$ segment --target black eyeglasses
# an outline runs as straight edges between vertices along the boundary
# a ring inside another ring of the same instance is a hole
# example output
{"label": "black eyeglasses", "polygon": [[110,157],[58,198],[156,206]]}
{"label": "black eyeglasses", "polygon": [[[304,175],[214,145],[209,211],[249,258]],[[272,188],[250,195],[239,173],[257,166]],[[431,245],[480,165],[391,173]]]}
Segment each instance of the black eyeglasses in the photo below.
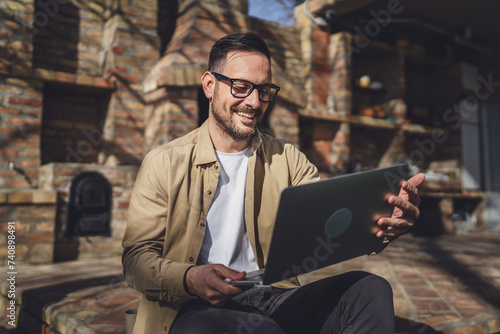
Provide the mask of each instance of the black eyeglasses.
{"label": "black eyeglasses", "polygon": [[269,84],[257,85],[251,82],[245,80],[239,79],[235,79],[229,78],[221,74],[214,72],[211,73],[219,80],[227,81],[231,83],[231,93],[234,97],[241,98],[246,98],[252,93],[255,88],[258,90],[259,100],[262,102],[269,102],[273,101],[281,87],[273,84]]}

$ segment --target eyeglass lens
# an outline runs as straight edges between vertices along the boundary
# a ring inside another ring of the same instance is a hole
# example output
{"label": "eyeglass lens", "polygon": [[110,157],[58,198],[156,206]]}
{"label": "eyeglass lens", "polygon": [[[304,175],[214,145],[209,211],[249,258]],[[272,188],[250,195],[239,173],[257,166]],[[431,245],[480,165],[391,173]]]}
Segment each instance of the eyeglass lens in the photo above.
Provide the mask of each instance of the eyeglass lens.
{"label": "eyeglass lens", "polygon": [[[237,79],[233,79],[232,84],[232,93],[235,97],[242,98],[249,96],[253,90],[253,85],[249,82]],[[268,102],[273,100],[278,90],[270,85],[263,85],[257,87],[259,94],[259,99],[264,102]]]}

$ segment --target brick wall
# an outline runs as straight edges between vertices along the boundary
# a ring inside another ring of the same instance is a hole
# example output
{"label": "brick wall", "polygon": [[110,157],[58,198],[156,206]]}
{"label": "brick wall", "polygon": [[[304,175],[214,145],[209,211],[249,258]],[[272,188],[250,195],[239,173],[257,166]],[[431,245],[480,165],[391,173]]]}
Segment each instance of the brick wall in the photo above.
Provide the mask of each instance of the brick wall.
{"label": "brick wall", "polygon": [[161,144],[166,143],[187,133],[197,128],[199,123],[199,111],[198,96],[200,87],[169,87],[158,90],[153,93],[149,94],[150,101],[150,105],[146,110],[146,123],[145,140],[148,152],[152,148]]}
{"label": "brick wall", "polygon": [[109,90],[79,87],[75,85],[64,85],[56,83],[46,83],[44,89],[44,107],[42,121],[41,146],[41,156],[42,164],[53,162],[97,163],[103,140],[102,135],[110,94]]}
{"label": "brick wall", "polygon": [[84,73],[90,75],[99,75],[100,71],[99,64],[99,57],[103,28],[104,1],[94,1],[83,5],[76,2],[48,0],[50,1],[34,1],[34,23],[31,30],[31,36],[33,43],[33,51],[32,55],[33,67],[69,73]]}
{"label": "brick wall", "polygon": [[[125,230],[129,201],[132,189],[138,170],[138,166],[125,166],[109,167],[92,164],[60,163],[44,164],[40,169],[40,189],[34,190],[0,190],[0,229],[2,233],[0,240],[0,261],[6,264],[7,256],[7,236],[8,222],[15,222],[16,230],[16,263],[46,263],[92,257],[100,257],[119,256],[122,250],[121,243]],[[66,235],[66,216],[69,197],[69,185],[74,176],[83,171],[96,171],[102,174],[110,183],[112,187],[111,218],[111,236],[70,237]]]}
{"label": "brick wall", "polygon": [[[157,1],[108,2],[100,0],[84,2],[48,0],[23,2],[7,1],[2,9],[2,24],[0,31],[0,188],[4,192],[0,222],[17,221],[23,234],[20,238],[32,243],[33,247],[20,246],[21,262],[49,262],[62,259],[53,257],[55,246],[57,255],[74,254],[88,256],[121,252],[120,240],[124,230],[128,200],[135,174],[122,165],[111,171],[105,166],[132,164],[131,171],[136,169],[144,153],[144,106],[142,80],[159,58],[160,39],[157,30]],[[112,236],[77,240],[64,240],[58,232],[62,229],[61,221],[67,199],[67,187],[70,178],[83,169],[77,162],[101,164],[87,166],[96,170],[106,170],[106,177],[113,178]],[[21,202],[12,200],[21,189],[26,189],[26,196],[38,197],[39,187],[56,194],[57,201],[49,204],[26,198]],[[50,179],[61,187],[47,187],[47,176],[38,174],[52,168],[50,162],[60,162],[58,172]],[[52,243],[52,250],[37,248]],[[40,236],[42,227],[47,236]],[[65,181],[61,181],[61,175],[67,175]],[[50,254],[42,259],[39,254]]]}
{"label": "brick wall", "polygon": [[330,87],[331,63],[329,54],[330,36],[328,29],[322,30],[319,26],[314,24],[310,18],[305,13],[303,5],[296,7],[295,13],[296,21],[296,26],[299,32],[302,52],[302,56],[304,88],[307,94],[307,106],[305,109],[309,115],[320,115],[327,112],[327,102],[330,91]]}
{"label": "brick wall", "polygon": [[350,171],[350,164],[351,149],[350,145],[351,129],[348,123],[342,122],[337,122],[318,120],[312,120],[308,119],[302,121],[300,125],[301,133],[301,148],[309,159],[316,165],[324,177],[328,177],[334,175],[343,174]]}
{"label": "brick wall", "polygon": [[[25,188],[36,187],[38,176],[38,167],[40,163],[40,141],[42,106],[42,81],[0,76],[0,154],[2,158],[0,162],[0,189],[15,188]],[[9,161],[13,163],[13,169],[9,167]]]}
{"label": "brick wall", "polygon": [[[111,164],[137,164],[143,156],[143,114],[142,79],[158,60],[160,40],[157,34],[157,1],[133,1],[126,4],[105,6],[105,2],[99,0],[83,3],[71,1],[60,4],[57,0],[28,1],[21,3],[7,0],[4,12],[6,21],[0,29],[0,34],[3,38],[0,45],[0,81],[2,85],[9,86],[9,90],[2,89],[0,95],[0,107],[20,120],[10,119],[8,125],[3,117],[0,126],[2,136],[27,138],[26,132],[33,131],[33,126],[22,124],[29,111],[33,116],[35,107],[48,109],[50,101],[44,99],[42,95],[44,83],[50,82],[78,84],[77,92],[87,86],[114,90],[110,97],[106,121],[101,130],[103,139],[101,162]],[[21,112],[17,110],[22,103],[31,109]],[[41,123],[42,113],[40,109],[36,113],[37,122]],[[17,154],[15,163],[21,164],[23,154]],[[36,140],[40,141],[40,126],[38,131]],[[6,169],[2,165],[2,174]]]}
{"label": "brick wall", "polygon": [[177,19],[177,27],[163,57],[152,69],[145,80],[146,100],[148,105],[146,109],[145,130],[146,150],[180,136],[197,127],[204,116],[199,116],[204,97],[200,95],[201,84],[200,79],[207,68],[207,62],[210,49],[215,41],[226,34],[241,31],[254,31],[260,34],[268,43],[273,55],[273,81],[281,87],[278,98],[267,119],[265,126],[278,137],[287,139],[298,144],[298,110],[305,105],[306,94],[301,84],[302,80],[300,41],[299,32],[294,28],[281,26],[277,24],[249,18],[246,14],[246,6],[237,7],[224,5],[217,1],[207,1],[194,3],[179,2],[180,15]]}
{"label": "brick wall", "polygon": [[158,19],[157,14],[157,1],[148,0],[144,1],[130,1],[126,3],[115,3],[110,9],[110,14],[104,24],[104,31],[102,45],[101,65],[103,70],[103,76],[114,85],[115,90],[111,95],[103,133],[102,163],[114,165],[121,164],[137,164],[141,161],[144,151],[144,115],[143,110],[145,105],[142,82],[143,78],[159,59],[159,53],[161,42],[157,32]]}
{"label": "brick wall", "polygon": [[15,263],[49,263],[53,261],[54,253],[54,234],[56,213],[57,195],[55,191],[33,190],[28,190],[8,191],[4,190],[0,192],[0,229],[1,233],[0,240],[0,262],[6,264],[7,262],[8,250],[7,246],[8,226],[8,222],[14,222],[15,230]]}
{"label": "brick wall", "polygon": [[[57,163],[49,163],[40,168],[40,185],[44,190],[56,192],[58,198],[56,215],[54,218],[55,224],[52,232],[54,237],[54,261],[60,261],[91,257],[107,257],[122,254],[121,241],[125,231],[129,201],[132,189],[139,166],[103,166],[95,164]],[[110,182],[112,189],[111,214],[111,236],[67,237],[66,232],[66,217],[69,198],[69,185],[74,176],[85,171],[95,171],[100,173]]]}
{"label": "brick wall", "polygon": [[341,116],[350,115],[353,103],[352,98],[352,61],[351,57],[352,37],[350,33],[337,33],[331,35],[329,49],[330,59],[332,66],[332,71],[330,75],[329,92],[329,96],[327,102],[328,113],[332,114],[336,114]]}
{"label": "brick wall", "polygon": [[273,136],[289,141],[298,145],[300,141],[299,138],[299,117],[298,113],[295,108],[288,108],[280,104],[276,104],[272,109],[267,116],[268,120],[266,124],[262,124],[262,126],[268,129],[262,129],[266,132],[270,132]]}
{"label": "brick wall", "polygon": [[[200,78],[206,69],[209,50],[217,39],[231,32],[256,31],[267,41],[273,54],[273,81],[282,88],[260,128],[266,131],[297,144],[318,167],[324,176],[383,166],[414,158],[422,158],[414,163],[419,167],[460,172],[460,131],[447,130],[448,138],[431,152],[424,152],[420,144],[432,138],[432,132],[403,122],[419,113],[406,95],[422,85],[420,80],[429,81],[431,108],[434,116],[429,125],[447,127],[439,123],[443,112],[452,107],[457,74],[452,69],[428,70],[428,77],[411,75],[420,72],[414,61],[402,56],[397,48],[381,52],[368,47],[355,55],[350,52],[354,37],[348,33],[333,34],[315,24],[304,12],[304,4],[296,7],[296,28],[247,17],[248,1],[224,0],[161,2],[154,0],[107,1],[95,0],[86,2],[50,0],[20,2],[7,0],[2,10],[3,20],[0,30],[0,162],[0,213],[3,221],[12,219],[19,222],[20,229],[43,239],[52,227],[55,261],[81,256],[103,255],[121,252],[120,242],[125,225],[128,200],[137,168],[145,153],[153,147],[170,141],[196,128],[207,117],[207,102],[201,91]],[[71,238],[64,237],[64,224],[69,182],[75,174],[85,170],[101,171],[113,186],[112,237]],[[375,94],[356,90],[354,86],[360,76],[366,74],[384,84],[385,89]],[[429,190],[461,191],[460,179],[444,184],[429,184]],[[381,106],[384,115],[374,115],[387,121],[382,123],[359,116],[375,105]],[[41,190],[56,194],[56,202],[36,202]],[[31,253],[31,246],[27,246],[23,261],[46,261]],[[45,224],[50,219],[26,216],[27,212],[40,212],[40,217],[53,216],[53,225]],[[323,1],[310,2],[310,10],[321,9]],[[21,202],[16,202],[16,196],[26,196]],[[50,242],[40,240],[36,244],[45,245]],[[421,100],[417,93],[412,99]],[[17,195],[25,190],[28,195]]]}

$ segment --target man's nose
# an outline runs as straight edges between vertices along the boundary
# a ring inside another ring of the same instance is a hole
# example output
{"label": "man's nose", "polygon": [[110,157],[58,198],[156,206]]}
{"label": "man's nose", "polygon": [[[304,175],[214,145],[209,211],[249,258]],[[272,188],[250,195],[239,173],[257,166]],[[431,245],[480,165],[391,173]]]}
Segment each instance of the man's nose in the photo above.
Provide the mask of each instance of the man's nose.
{"label": "man's nose", "polygon": [[256,89],[254,89],[251,93],[250,95],[245,98],[245,104],[251,108],[254,109],[260,108],[261,100],[260,102],[259,95],[259,91]]}

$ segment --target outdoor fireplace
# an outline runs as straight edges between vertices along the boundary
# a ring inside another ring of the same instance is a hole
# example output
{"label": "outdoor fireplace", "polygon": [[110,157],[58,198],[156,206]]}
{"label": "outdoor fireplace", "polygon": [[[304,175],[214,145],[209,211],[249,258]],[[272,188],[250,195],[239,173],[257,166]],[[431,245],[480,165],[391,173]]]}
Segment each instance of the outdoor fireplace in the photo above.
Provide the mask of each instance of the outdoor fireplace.
{"label": "outdoor fireplace", "polygon": [[98,172],[86,171],[75,176],[71,183],[66,224],[66,234],[69,236],[111,236],[110,226],[111,210],[111,186],[107,179]]}

